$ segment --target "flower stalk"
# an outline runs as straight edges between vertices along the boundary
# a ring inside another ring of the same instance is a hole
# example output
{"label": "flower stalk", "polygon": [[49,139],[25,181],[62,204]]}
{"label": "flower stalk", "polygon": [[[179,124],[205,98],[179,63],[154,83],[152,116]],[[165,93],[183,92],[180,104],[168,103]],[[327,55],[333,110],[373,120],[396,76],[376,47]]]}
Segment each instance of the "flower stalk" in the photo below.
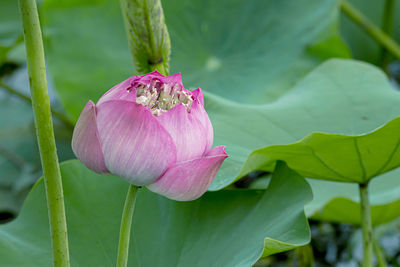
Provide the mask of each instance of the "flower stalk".
{"label": "flower stalk", "polygon": [[56,267],[69,267],[69,258],[67,229],[61,176],[56,149],[52,119],[47,85],[44,52],[42,37],[36,3],[35,0],[19,0],[19,4],[25,41],[30,88],[37,136],[44,177],[48,209],[53,255],[53,265]]}
{"label": "flower stalk", "polygon": [[117,267],[126,267],[128,261],[129,247],[131,232],[131,228],[133,215],[136,201],[137,192],[139,188],[133,185],[130,185],[128,191],[125,202],[122,216],[120,230],[119,243],[118,248]]}
{"label": "flower stalk", "polygon": [[359,184],[360,201],[361,207],[361,222],[363,238],[363,248],[364,252],[363,259],[363,267],[372,267],[373,245],[373,233],[371,216],[371,212],[369,200],[368,187],[368,182],[363,184]]}
{"label": "flower stalk", "polygon": [[374,236],[373,241],[373,246],[375,254],[377,259],[378,264],[378,267],[387,267],[387,265],[384,252],[383,251],[379,244],[379,242],[376,236]]}
{"label": "flower stalk", "polygon": [[295,253],[296,253],[299,267],[315,267],[315,263],[314,256],[313,252],[312,247],[309,243],[308,245],[306,245],[296,248]]}

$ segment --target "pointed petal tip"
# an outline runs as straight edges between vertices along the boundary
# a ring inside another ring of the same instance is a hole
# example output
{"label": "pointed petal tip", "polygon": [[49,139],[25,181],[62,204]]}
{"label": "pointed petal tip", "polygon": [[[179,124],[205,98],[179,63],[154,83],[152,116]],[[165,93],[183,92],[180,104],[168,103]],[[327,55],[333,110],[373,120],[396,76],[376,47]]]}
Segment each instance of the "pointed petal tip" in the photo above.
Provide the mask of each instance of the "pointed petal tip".
{"label": "pointed petal tip", "polygon": [[202,88],[196,88],[198,89],[194,90],[191,92],[195,99],[198,100],[201,105],[204,106],[204,95],[201,89]]}
{"label": "pointed petal tip", "polygon": [[168,198],[179,201],[189,201],[194,200],[202,196],[207,190],[212,181],[214,180],[223,162],[227,156],[222,145],[213,149],[211,153],[207,156],[189,161],[178,163],[167,169],[167,171],[154,183],[148,186],[148,189],[154,192],[162,195]]}
{"label": "pointed petal tip", "polygon": [[225,158],[229,157],[229,155],[225,152],[226,146],[224,145],[220,146],[215,147],[206,153],[206,157],[208,157],[221,156]]}
{"label": "pointed petal tip", "polygon": [[176,83],[182,86],[183,88],[182,77],[180,71],[179,73],[173,74],[169,76],[165,77],[165,83],[169,83],[176,84]]}
{"label": "pointed petal tip", "polygon": [[143,77],[151,75],[163,77],[166,77],[157,70],[154,70],[153,72],[146,74],[140,76]]}
{"label": "pointed petal tip", "polygon": [[191,92],[197,101],[193,101],[191,108],[191,112],[196,118],[200,120],[206,130],[207,145],[205,150],[204,151],[205,153],[211,149],[213,142],[214,137],[213,128],[209,117],[205,109],[204,108],[204,103],[203,94],[200,88],[199,88]]}
{"label": "pointed petal tip", "polygon": [[129,78],[118,84],[114,86],[109,90],[101,97],[97,103],[97,106],[107,101],[118,100],[123,100],[132,102],[136,102],[136,88],[132,86],[132,82],[138,79],[139,76],[133,76]]}

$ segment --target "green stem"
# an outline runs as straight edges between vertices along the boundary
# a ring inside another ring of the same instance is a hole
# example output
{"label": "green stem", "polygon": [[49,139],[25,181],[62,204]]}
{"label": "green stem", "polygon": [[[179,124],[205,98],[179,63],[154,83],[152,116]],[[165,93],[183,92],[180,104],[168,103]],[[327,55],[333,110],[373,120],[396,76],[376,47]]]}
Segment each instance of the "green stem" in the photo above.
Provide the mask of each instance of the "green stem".
{"label": "green stem", "polygon": [[370,21],[369,21],[367,17],[358,10],[345,0],[341,1],[341,8],[344,13],[352,20],[362,28],[368,34],[383,47],[400,60],[400,46],[394,40],[375,25]]}
{"label": "green stem", "polygon": [[298,260],[298,263],[299,267],[315,267],[315,263],[312,246],[310,244],[296,248],[295,252],[297,256]]}
{"label": "green stem", "polygon": [[[382,19],[382,30],[392,38],[393,32],[394,10],[395,6],[395,1],[393,0],[386,0],[385,3]],[[388,63],[389,63],[390,59],[390,55],[386,49],[382,47],[381,52],[381,62],[380,62],[382,67],[385,68]]]}
{"label": "green stem", "polygon": [[121,221],[119,241],[117,263],[117,267],[125,267],[127,266],[129,250],[129,242],[130,242],[132,219],[134,211],[137,193],[139,187],[133,186],[135,185],[130,185],[128,191],[125,202]]}
{"label": "green stem", "polygon": [[391,36],[393,33],[393,25],[394,17],[395,1],[393,0],[386,0],[385,3],[383,15],[382,26],[382,30],[386,33]]}
{"label": "green stem", "polygon": [[69,257],[67,231],[62,184],[62,183],[55,142],[52,119],[46,79],[46,74],[44,52],[39,19],[35,0],[19,0],[20,10],[24,33],[26,50],[29,79],[36,130],[41,160],[44,176],[49,218],[53,255],[53,265],[56,267],[69,267]]}
{"label": "green stem", "polygon": [[[10,93],[15,95],[26,102],[31,104],[32,102],[31,98],[28,96],[12,88],[0,81],[0,87],[4,89]],[[66,116],[59,112],[55,110],[51,107],[51,113],[55,116],[67,127],[72,130],[74,127],[74,126],[71,122]]]}
{"label": "green stem", "polygon": [[157,70],[157,71],[166,76],[168,76],[168,70],[166,69],[164,64],[162,63],[157,63],[159,64],[150,65],[151,72],[152,71]]}
{"label": "green stem", "polygon": [[375,253],[376,256],[378,261],[378,266],[381,267],[387,267],[387,265],[384,253],[383,254],[382,248],[381,248],[377,239],[375,235],[373,238],[373,246]]}
{"label": "green stem", "polygon": [[363,267],[372,267],[373,244],[373,234],[371,217],[371,213],[369,200],[368,187],[368,182],[364,184],[359,184],[360,199],[361,209],[361,217],[362,221],[361,222],[363,237],[363,244],[364,254]]}

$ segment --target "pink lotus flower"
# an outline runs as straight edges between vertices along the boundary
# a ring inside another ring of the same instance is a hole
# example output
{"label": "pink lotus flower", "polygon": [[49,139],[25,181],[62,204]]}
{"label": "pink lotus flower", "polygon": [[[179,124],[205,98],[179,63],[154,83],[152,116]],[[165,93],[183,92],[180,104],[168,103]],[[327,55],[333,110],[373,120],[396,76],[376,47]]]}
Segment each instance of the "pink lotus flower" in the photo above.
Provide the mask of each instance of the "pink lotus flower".
{"label": "pink lotus flower", "polygon": [[155,71],[141,76],[134,76],[115,86],[103,95],[96,105],[91,101],[87,103],[80,116],[74,130],[72,142],[72,147],[75,154],[88,168],[98,173],[111,173],[119,176],[137,186],[147,186],[150,190],[175,200],[186,201],[195,199],[201,196],[206,190],[215,177],[222,163],[227,156],[224,145],[211,149],[213,142],[213,128],[204,107],[204,101],[202,92],[200,88],[191,92],[183,87],[180,73],[166,77]]}

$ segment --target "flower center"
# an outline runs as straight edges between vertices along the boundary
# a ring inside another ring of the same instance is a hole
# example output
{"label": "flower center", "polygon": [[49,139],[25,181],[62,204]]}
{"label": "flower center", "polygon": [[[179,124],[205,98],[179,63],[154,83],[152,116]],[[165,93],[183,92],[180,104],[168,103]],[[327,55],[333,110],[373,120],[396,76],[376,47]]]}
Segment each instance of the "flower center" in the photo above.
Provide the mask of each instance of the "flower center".
{"label": "flower center", "polygon": [[182,103],[186,108],[187,112],[190,112],[191,105],[193,101],[192,95],[188,92],[184,91],[182,86],[178,84],[171,84],[163,83],[157,79],[153,79],[150,84],[146,84],[138,83],[136,90],[137,95],[136,99],[136,103],[149,107],[154,115],[158,116],[165,112],[169,110],[178,104]]}

